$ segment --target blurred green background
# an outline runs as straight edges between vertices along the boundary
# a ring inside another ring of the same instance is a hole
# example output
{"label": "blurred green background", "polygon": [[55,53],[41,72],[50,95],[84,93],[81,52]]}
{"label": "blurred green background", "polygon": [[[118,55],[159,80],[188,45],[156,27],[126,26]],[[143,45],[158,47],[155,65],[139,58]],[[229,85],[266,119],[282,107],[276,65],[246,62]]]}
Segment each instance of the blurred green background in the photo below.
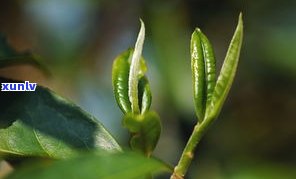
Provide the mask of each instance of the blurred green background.
{"label": "blurred green background", "polygon": [[128,133],[121,126],[122,115],[117,106],[112,93],[111,72],[113,59],[121,52],[128,48],[134,46],[139,28],[139,17],[144,20],[146,27],[146,37],[143,54],[147,61],[149,78],[153,95],[152,108],[159,112],[163,126],[161,138],[155,152],[155,156],[175,165],[196,121],[193,104],[189,48],[190,36],[196,26],[200,27],[212,42],[216,55],[219,71],[236,25],[239,12],[242,11],[245,25],[245,33],[243,47],[237,74],[229,96],[218,119],[205,136],[197,149],[195,159],[191,167],[187,179],[296,179],[296,16],[296,1],[292,0],[279,1],[275,0],[248,1],[230,0],[137,0],[31,0],[23,1],[12,0],[0,2],[0,33],[6,36],[10,44],[20,51],[29,50],[41,56],[52,73],[51,77],[44,76],[40,71],[29,66],[10,67],[0,71],[0,75],[17,79],[35,81],[52,89],[80,105],[84,109],[98,118],[122,145],[128,146]]}

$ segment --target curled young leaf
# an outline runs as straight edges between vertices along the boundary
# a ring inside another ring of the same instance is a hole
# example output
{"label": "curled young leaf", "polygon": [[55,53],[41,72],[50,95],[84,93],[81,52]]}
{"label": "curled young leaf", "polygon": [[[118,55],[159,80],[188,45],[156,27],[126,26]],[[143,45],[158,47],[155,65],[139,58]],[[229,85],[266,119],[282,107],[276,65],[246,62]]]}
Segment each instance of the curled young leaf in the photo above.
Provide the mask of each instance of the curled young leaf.
{"label": "curled young leaf", "polygon": [[196,114],[199,120],[203,120],[205,103],[205,75],[205,66],[203,54],[202,49],[201,41],[199,33],[199,29],[198,29],[193,32],[191,40],[191,66],[192,72],[193,88],[194,96],[195,108]]}
{"label": "curled young leaf", "polygon": [[[131,103],[128,95],[129,87],[128,83],[129,77],[129,73],[131,61],[131,58],[134,51],[133,49],[128,49],[122,53],[117,57],[116,58],[113,64],[112,71],[112,80],[113,90],[115,97],[116,100],[120,108],[125,114],[131,112],[132,112]],[[141,57],[138,71],[137,75],[138,87],[137,92],[138,90],[138,95],[139,107],[137,107],[141,110],[141,114],[142,113],[146,111],[149,110],[151,103],[151,94],[150,89],[147,78],[145,76],[147,69],[144,58],[142,57]]]}
{"label": "curled young leaf", "polygon": [[130,144],[132,149],[140,151],[146,155],[146,156],[150,156],[152,153],[158,141],[161,131],[161,125],[159,116],[154,112],[146,112],[146,113],[139,115],[135,115],[130,113],[126,115],[125,116],[123,122],[124,127],[125,127],[130,131],[132,136],[131,135]]}
{"label": "curled young leaf", "polygon": [[150,87],[148,80],[144,75],[139,81],[139,87],[138,85],[139,95],[139,101],[141,112],[141,114],[145,114],[144,113],[149,111],[151,105],[152,97]]}
{"label": "curled young leaf", "polygon": [[145,28],[144,24],[142,20],[140,20],[141,24],[140,32],[139,32],[137,40],[135,46],[134,52],[132,56],[129,74],[129,78],[128,85],[129,87],[128,91],[129,99],[131,103],[131,107],[134,114],[138,114],[140,113],[138,97],[138,84],[139,76],[140,60],[142,52],[145,35]]}
{"label": "curled young leaf", "polygon": [[145,75],[147,68],[145,62],[145,60],[141,57],[144,40],[145,33],[145,29],[144,24],[141,19],[141,27],[134,50],[130,50],[117,57],[113,65],[112,77],[114,92],[116,100],[119,105],[121,109],[125,114],[123,124],[129,131],[132,135],[130,142],[131,148],[137,150],[142,151],[146,156],[150,156],[156,145],[159,137],[161,128],[160,125],[160,120],[156,113],[149,111],[151,104],[152,97],[150,88],[148,80]]}
{"label": "curled young leaf", "polygon": [[149,110],[151,103],[151,93],[147,78],[145,76],[147,69],[145,61],[141,55],[144,41],[145,29],[144,24],[141,19],[141,27],[135,47],[135,49],[130,49],[124,52],[116,58],[113,64],[112,74],[112,78],[113,88],[116,100],[119,106],[124,113],[132,112],[134,114],[138,114],[143,113]]}
{"label": "curled young leaf", "polygon": [[211,98],[215,84],[215,80],[216,76],[215,75],[216,71],[214,53],[211,45],[209,41],[206,36],[202,33],[200,29],[197,28],[192,34],[191,43],[191,64],[193,84],[194,97],[195,107],[196,114],[199,120],[202,121],[205,113],[206,107]]}
{"label": "curled young leaf", "polygon": [[206,120],[211,120],[215,119],[218,115],[221,109],[230,89],[235,75],[239,59],[240,52],[243,39],[243,27],[242,14],[240,14],[239,17],[238,24],[236,28],[235,32],[229,46],[223,65],[219,76],[212,97],[210,104],[211,105],[207,108],[206,115]]}
{"label": "curled young leaf", "polygon": [[205,67],[205,72],[206,90],[206,108],[207,108],[211,100],[215,86],[216,82],[216,62],[213,49],[211,44],[207,37],[201,32],[200,31],[200,35],[202,43],[204,57]]}
{"label": "curled young leaf", "polygon": [[128,93],[128,82],[129,74],[130,64],[129,60],[132,53],[132,49],[128,49],[128,50],[120,54],[115,60],[113,64],[112,71],[112,80],[113,90],[117,103],[122,111],[125,113],[131,112],[131,104],[129,100]]}

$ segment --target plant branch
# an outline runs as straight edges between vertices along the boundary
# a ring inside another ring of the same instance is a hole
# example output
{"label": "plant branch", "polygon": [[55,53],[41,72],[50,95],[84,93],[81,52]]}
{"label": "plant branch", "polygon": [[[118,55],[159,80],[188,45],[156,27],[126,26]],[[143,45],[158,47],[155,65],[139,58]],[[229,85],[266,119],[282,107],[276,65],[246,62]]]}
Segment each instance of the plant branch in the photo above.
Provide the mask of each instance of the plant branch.
{"label": "plant branch", "polygon": [[[221,110],[233,82],[237,67],[243,38],[243,26],[242,13],[240,13],[238,23],[235,32],[231,41],[219,76],[217,81],[215,85],[213,85],[214,83],[209,87],[207,89],[206,94],[211,97],[207,101],[204,119],[201,123],[199,121],[194,128],[193,132],[187,143],[179,161],[172,174],[171,179],[183,179],[189,167],[194,156],[194,152],[197,145],[208,128],[213,122],[217,117]],[[198,63],[196,62],[201,62],[199,65],[203,65],[203,61],[202,55],[200,58],[193,56],[192,63],[194,68],[192,68],[193,74],[194,89],[194,93],[196,98],[195,103],[197,107],[202,108],[203,106],[201,105],[199,100],[202,99],[203,95],[198,95],[199,91],[197,90],[202,88],[204,84],[200,82],[203,79],[195,78],[195,74],[197,77],[203,75],[204,71],[198,69]],[[195,50],[196,45],[200,44],[201,37],[203,35],[199,29],[193,33],[192,38],[192,47],[191,53],[202,52],[203,49]],[[213,63],[208,70],[214,69],[214,59],[212,55],[214,53],[208,53],[208,61]],[[208,45],[207,51],[212,50],[209,42],[204,35],[204,43],[203,41],[202,45]],[[201,115],[196,115],[200,118]],[[214,89],[212,87],[215,86]]]}
{"label": "plant branch", "polygon": [[194,152],[197,145],[200,141],[203,135],[207,129],[212,120],[205,120],[205,121],[201,123],[197,123],[195,126],[191,136],[190,137],[184,149],[180,159],[177,165],[174,169],[174,173],[172,174],[171,179],[183,179],[194,157]]}

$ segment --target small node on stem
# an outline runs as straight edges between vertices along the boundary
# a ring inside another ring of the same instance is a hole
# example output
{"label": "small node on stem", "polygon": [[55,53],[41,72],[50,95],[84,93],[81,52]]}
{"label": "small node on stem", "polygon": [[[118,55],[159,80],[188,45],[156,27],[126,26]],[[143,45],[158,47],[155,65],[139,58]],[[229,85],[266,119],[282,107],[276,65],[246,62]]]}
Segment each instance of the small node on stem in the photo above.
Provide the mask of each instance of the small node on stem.
{"label": "small node on stem", "polygon": [[194,156],[193,152],[186,152],[185,155],[189,158],[193,159],[194,157]]}
{"label": "small node on stem", "polygon": [[169,178],[172,179],[184,179],[184,177],[183,176],[179,176],[177,173],[173,173],[173,175]]}

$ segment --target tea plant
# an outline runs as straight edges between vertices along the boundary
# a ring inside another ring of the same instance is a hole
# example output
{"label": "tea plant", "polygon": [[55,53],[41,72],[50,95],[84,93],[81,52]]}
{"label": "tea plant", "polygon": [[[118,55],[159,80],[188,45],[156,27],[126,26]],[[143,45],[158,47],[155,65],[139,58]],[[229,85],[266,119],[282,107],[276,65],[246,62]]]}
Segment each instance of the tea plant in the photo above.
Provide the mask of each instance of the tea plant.
{"label": "tea plant", "polygon": [[[193,87],[193,97],[195,105],[195,112],[198,120],[177,165],[174,169],[169,165],[151,156],[158,141],[161,130],[160,118],[157,113],[151,110],[152,96],[148,79],[145,75],[147,68],[142,53],[145,35],[145,26],[141,19],[141,27],[135,47],[122,52],[113,62],[112,77],[113,90],[116,101],[123,114],[123,125],[130,133],[130,147],[132,151],[123,150],[100,122],[74,104],[64,99],[48,89],[40,86],[37,87],[35,92],[0,92],[0,157],[8,161],[19,160],[26,160],[31,157],[43,159],[31,165],[17,169],[7,178],[61,178],[65,177],[74,178],[106,178],[110,179],[121,178],[151,178],[153,174],[161,172],[171,172],[171,179],[183,179],[194,156],[195,148],[209,127],[215,120],[220,112],[231,87],[237,68],[243,36],[243,28],[242,15],[240,14],[237,27],[231,41],[221,71],[216,81],[216,64],[213,50],[209,41],[200,29],[196,28],[191,37],[191,63]],[[42,68],[44,67],[33,55],[16,53],[1,37],[0,60],[0,68],[18,63],[29,63]],[[18,81],[0,77],[0,83],[18,83]]]}

